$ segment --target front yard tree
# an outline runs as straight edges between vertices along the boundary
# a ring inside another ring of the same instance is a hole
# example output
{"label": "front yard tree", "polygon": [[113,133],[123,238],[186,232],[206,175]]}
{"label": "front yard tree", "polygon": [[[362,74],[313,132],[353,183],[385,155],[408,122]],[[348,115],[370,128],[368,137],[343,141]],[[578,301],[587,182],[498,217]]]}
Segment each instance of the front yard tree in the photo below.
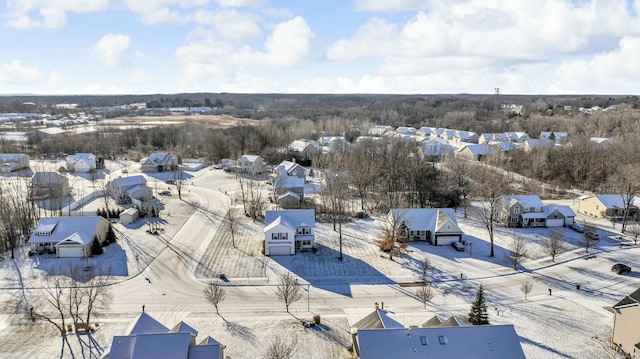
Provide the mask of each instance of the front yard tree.
{"label": "front yard tree", "polygon": [[294,343],[296,342],[295,337],[289,342],[284,339],[282,335],[276,334],[272,342],[268,346],[264,355],[265,359],[288,359],[292,358],[296,347]]}
{"label": "front yard tree", "polygon": [[226,219],[229,225],[229,229],[231,233],[232,244],[233,248],[236,248],[235,238],[235,234],[238,220],[238,211],[235,207],[230,196],[224,203],[224,208],[226,211],[225,219]]}
{"label": "front yard tree", "polygon": [[428,272],[432,269],[432,266],[430,261],[428,257],[425,256],[422,261],[419,262],[419,269],[421,273],[422,277],[422,281],[423,283],[427,283],[427,276]]}
{"label": "front yard tree", "polygon": [[216,314],[219,314],[219,310],[218,305],[224,300],[226,296],[226,292],[225,288],[218,283],[211,282],[204,290],[205,299],[215,306]]}
{"label": "front yard tree", "polygon": [[490,257],[495,257],[494,244],[494,226],[499,213],[499,202],[508,185],[500,173],[490,172],[488,168],[484,168],[484,170],[479,169],[479,174],[478,183],[475,189],[477,198],[481,200],[480,215],[483,223],[488,231],[490,242]]}
{"label": "front yard tree", "polygon": [[585,227],[585,229],[582,235],[581,239],[581,243],[584,247],[585,248],[585,252],[588,253],[590,248],[592,247],[594,240],[592,236],[593,230],[591,227]]}
{"label": "front yard tree", "polygon": [[638,237],[640,234],[640,225],[636,223],[632,225],[627,228],[627,233],[633,236],[634,241],[634,245],[637,245]]}
{"label": "front yard tree", "polygon": [[389,259],[393,260],[394,256],[399,256],[407,252],[407,245],[406,240],[403,235],[401,217],[403,212],[399,210],[392,210],[387,217],[381,228],[381,232],[380,239],[375,242],[379,247],[382,250],[389,253]]}
{"label": "front yard tree", "polygon": [[487,306],[486,299],[486,295],[483,288],[483,285],[481,284],[478,289],[474,303],[472,305],[471,310],[469,314],[469,323],[473,325],[488,325],[489,323]]}
{"label": "front yard tree", "polygon": [[178,199],[182,199],[181,195],[183,187],[184,179],[184,173],[183,169],[181,165],[176,165],[171,173],[172,173],[172,177],[174,181],[174,185],[176,186],[176,190],[178,194]]}
{"label": "front yard tree", "polygon": [[563,236],[562,231],[556,228],[552,229],[549,237],[545,239],[543,250],[545,253],[551,256],[551,261],[555,263],[555,258],[559,253],[563,252],[565,248],[565,244]]}
{"label": "front yard tree", "polygon": [[527,296],[531,291],[533,287],[533,282],[532,284],[531,280],[528,279],[524,281],[521,286],[520,289],[523,293],[525,297],[524,299],[527,300]]}
{"label": "front yard tree", "polygon": [[515,237],[510,244],[509,251],[507,255],[510,262],[513,266],[516,271],[518,265],[527,254],[527,242],[521,237]]}
{"label": "front yard tree", "polygon": [[434,296],[433,290],[432,290],[431,286],[425,283],[423,283],[420,288],[416,291],[416,298],[417,296],[424,305],[425,310],[426,308],[426,303],[430,301]]}
{"label": "front yard tree", "polygon": [[289,311],[289,306],[302,298],[301,288],[298,283],[298,280],[290,272],[286,272],[285,274],[281,276],[278,284],[276,288],[276,294],[278,298],[284,302],[286,308],[287,314]]}

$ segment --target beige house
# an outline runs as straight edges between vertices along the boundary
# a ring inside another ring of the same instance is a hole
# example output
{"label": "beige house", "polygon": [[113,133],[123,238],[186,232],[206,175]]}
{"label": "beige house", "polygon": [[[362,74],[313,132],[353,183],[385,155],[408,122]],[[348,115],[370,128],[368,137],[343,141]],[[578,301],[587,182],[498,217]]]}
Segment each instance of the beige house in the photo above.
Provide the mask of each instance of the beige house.
{"label": "beige house", "polygon": [[[580,199],[578,206],[578,213],[595,218],[603,218],[620,220],[624,217],[624,213],[627,203],[627,196],[619,194],[612,194],[608,195],[598,195],[590,196]],[[637,218],[638,214],[638,198],[632,198],[629,204],[629,216],[632,218]]]}
{"label": "beige house", "polygon": [[629,295],[612,307],[614,311],[614,318],[613,331],[611,341],[615,349],[624,351],[631,358],[636,359],[640,358],[640,330],[638,330],[638,323],[640,323],[640,288]]}

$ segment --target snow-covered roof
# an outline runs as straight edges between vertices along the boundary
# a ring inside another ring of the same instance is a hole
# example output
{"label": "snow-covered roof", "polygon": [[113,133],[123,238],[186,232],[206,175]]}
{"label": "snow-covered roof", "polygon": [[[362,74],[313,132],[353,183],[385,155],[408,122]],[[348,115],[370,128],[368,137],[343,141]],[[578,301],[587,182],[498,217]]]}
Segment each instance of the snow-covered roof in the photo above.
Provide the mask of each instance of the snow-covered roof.
{"label": "snow-covered roof", "polygon": [[489,358],[498,359],[524,359],[525,357],[519,338],[513,325],[483,325],[479,326],[452,326],[420,328],[385,329],[367,329],[359,330],[356,334],[360,359],[385,359],[389,358],[402,359],[447,358],[485,359]]}
{"label": "snow-covered roof", "polygon": [[587,197],[581,200],[585,200],[589,198],[594,198],[600,202],[606,208],[626,208],[625,203],[627,199],[627,195],[615,194],[605,194],[601,195],[596,195]]}
{"label": "snow-covered roof", "polygon": [[404,328],[404,326],[400,323],[388,316],[388,312],[384,310],[377,309],[371,313],[360,320],[351,326],[352,332],[363,329],[371,329],[394,328]]}
{"label": "snow-covered roof", "polygon": [[312,209],[298,209],[296,210],[267,210],[265,213],[265,229],[273,222],[280,217],[295,228],[299,226],[303,223],[311,227],[315,227],[315,211]]}
{"label": "snow-covered roof", "polygon": [[615,308],[636,305],[640,305],[640,288],[629,295],[627,296],[615,305],[612,307]]}
{"label": "snow-covered roof", "polygon": [[502,196],[508,207],[510,207],[516,203],[521,204],[525,208],[543,208],[545,207],[538,195],[505,195]]}
{"label": "snow-covered roof", "polygon": [[196,337],[198,335],[198,331],[186,323],[182,321],[181,321],[173,327],[169,332],[174,333],[188,333],[192,334]]}
{"label": "snow-covered roof", "polygon": [[271,221],[266,221],[265,219],[265,227],[263,231],[266,233],[267,232],[278,226],[282,225],[289,229],[290,230],[294,230],[298,227],[290,223],[287,219],[282,216],[277,217]]}
{"label": "snow-covered roof", "polygon": [[41,218],[29,239],[28,243],[58,243],[65,240],[70,239],[75,242],[87,244],[92,241],[100,223],[107,220],[98,216],[74,216],[70,217],[51,217]]}
{"label": "snow-covered roof", "polygon": [[135,208],[132,207],[125,210],[121,213],[120,212],[120,216],[125,215],[133,215],[137,214],[138,210]]}
{"label": "snow-covered roof", "polygon": [[25,154],[2,153],[1,155],[0,153],[0,161],[19,161],[25,159],[29,160],[29,156]]}
{"label": "snow-covered roof", "polygon": [[449,208],[410,208],[408,209],[392,209],[390,212],[394,219],[398,222],[404,222],[407,227],[412,230],[428,230],[435,233],[441,226],[449,220],[458,227],[455,212]]}
{"label": "snow-covered roof", "polygon": [[305,187],[305,179],[299,177],[291,176],[286,176],[282,177],[278,177],[275,183],[276,188],[298,188]]}
{"label": "snow-covered roof", "polygon": [[547,139],[527,139],[523,141],[528,147],[532,149],[535,148],[552,148],[555,146],[555,142],[553,140]]}
{"label": "snow-covered roof", "polygon": [[474,155],[486,155],[490,153],[491,151],[491,146],[487,144],[471,144],[465,146],[457,152],[461,152],[465,150],[465,149]]}
{"label": "snow-covered roof", "polygon": [[113,180],[113,182],[119,187],[126,187],[146,184],[146,180],[144,176],[140,175],[135,175],[137,176],[133,176],[121,177]]}
{"label": "snow-covered roof", "polygon": [[65,182],[66,177],[63,176],[55,172],[36,172],[32,178],[32,184],[44,184],[57,183],[61,183]]}
{"label": "snow-covered roof", "polygon": [[291,191],[286,191],[286,192],[277,197],[277,198],[279,201],[283,199],[288,197],[292,197],[298,200],[300,200],[300,195],[297,194]]}
{"label": "snow-covered roof", "polygon": [[261,158],[260,156],[256,155],[244,155],[238,160],[241,161],[253,163],[254,162],[260,158]]}
{"label": "snow-covered roof", "polygon": [[546,205],[545,208],[545,215],[547,216],[557,210],[559,212],[566,218],[567,217],[575,217],[576,215],[572,208],[570,206],[564,205]]}

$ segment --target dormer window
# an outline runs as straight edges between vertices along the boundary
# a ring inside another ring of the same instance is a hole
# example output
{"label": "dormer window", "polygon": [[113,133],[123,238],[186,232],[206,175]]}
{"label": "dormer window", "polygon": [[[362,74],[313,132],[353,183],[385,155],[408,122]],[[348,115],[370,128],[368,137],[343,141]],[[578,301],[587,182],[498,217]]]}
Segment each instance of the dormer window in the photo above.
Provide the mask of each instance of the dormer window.
{"label": "dormer window", "polygon": [[310,235],[311,233],[311,228],[308,226],[301,226],[297,228],[297,234],[300,235]]}
{"label": "dormer window", "polygon": [[513,210],[514,214],[519,214],[520,212],[520,207],[516,206],[515,206]]}

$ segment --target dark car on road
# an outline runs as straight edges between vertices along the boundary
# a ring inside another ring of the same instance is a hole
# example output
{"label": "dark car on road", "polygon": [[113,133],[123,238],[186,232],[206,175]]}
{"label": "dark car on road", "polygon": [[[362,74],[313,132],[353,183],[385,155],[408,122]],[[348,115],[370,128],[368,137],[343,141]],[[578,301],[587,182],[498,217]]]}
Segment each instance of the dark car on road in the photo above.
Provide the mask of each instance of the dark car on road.
{"label": "dark car on road", "polygon": [[612,271],[617,273],[618,274],[622,274],[626,273],[631,272],[631,267],[630,267],[627,265],[620,263],[616,263],[618,264],[614,264],[611,269]]}
{"label": "dark car on road", "polygon": [[461,242],[455,241],[453,243],[452,241],[452,246],[458,251],[464,251],[465,249],[464,245]]}

